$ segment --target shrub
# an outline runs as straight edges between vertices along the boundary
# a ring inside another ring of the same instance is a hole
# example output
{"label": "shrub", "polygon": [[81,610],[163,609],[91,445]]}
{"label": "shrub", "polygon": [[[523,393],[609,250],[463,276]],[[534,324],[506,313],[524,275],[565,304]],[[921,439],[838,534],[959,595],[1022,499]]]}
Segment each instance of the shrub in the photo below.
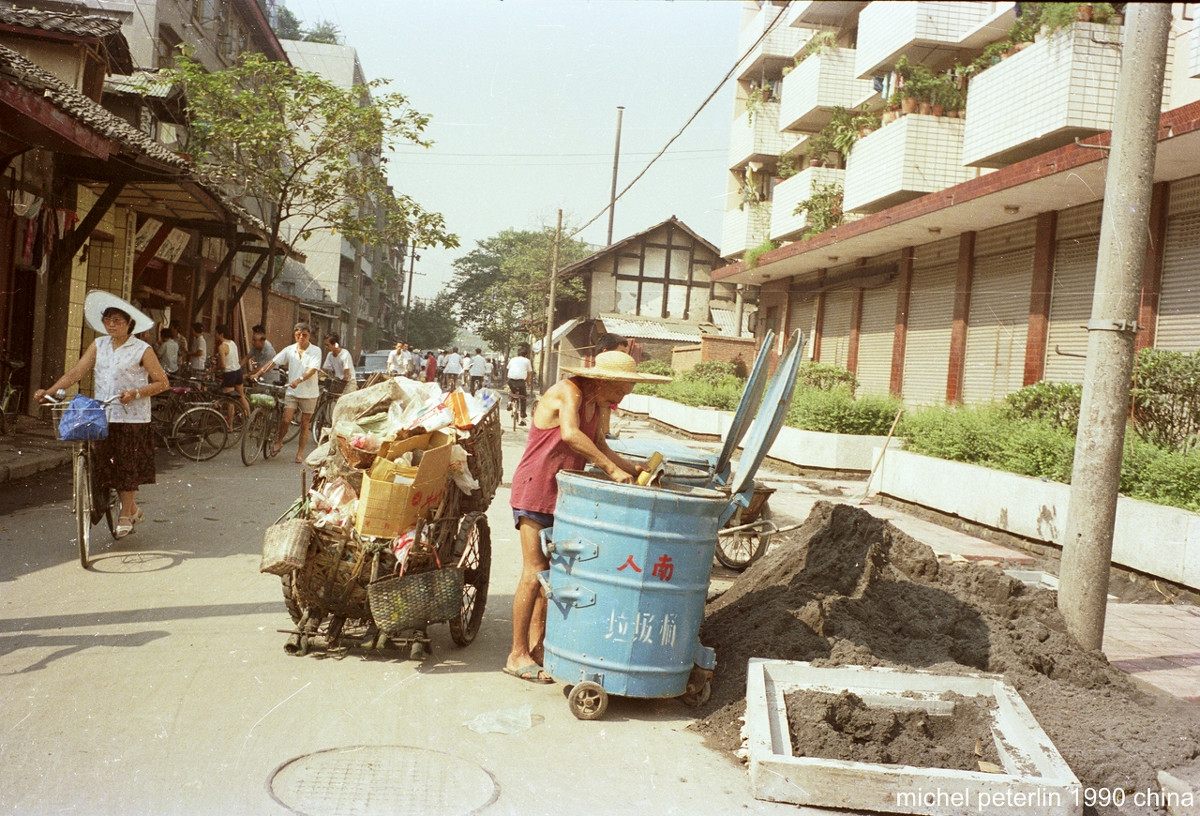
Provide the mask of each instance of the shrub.
{"label": "shrub", "polygon": [[1200,430],[1200,352],[1190,354],[1146,348],[1139,353],[1136,360],[1131,393],[1133,426],[1136,433],[1143,439],[1159,446],[1184,452],[1195,448]]}
{"label": "shrub", "polygon": [[682,373],[678,378],[683,381],[705,382],[714,386],[725,384],[730,378],[738,379],[735,373],[733,363],[719,361],[701,361],[689,370]]}
{"label": "shrub", "polygon": [[814,362],[807,362],[800,365],[797,378],[797,384],[803,387],[825,391],[840,389],[853,393],[857,386],[855,375],[849,371],[833,364]]}
{"label": "shrub", "polygon": [[735,411],[743,390],[743,382],[732,376],[723,383],[716,385],[697,379],[689,380],[682,378],[658,386],[657,396],[686,405],[700,407],[711,407],[723,410]]}
{"label": "shrub", "polygon": [[1125,441],[1119,492],[1125,495],[1150,502],[1178,507],[1200,513],[1200,451],[1194,450],[1187,453],[1163,449],[1146,442],[1135,435],[1129,434]]}
{"label": "shrub", "polygon": [[1059,383],[1040,381],[1005,396],[1005,402],[1017,417],[1030,420],[1044,420],[1074,435],[1077,431],[1082,391],[1082,386],[1072,383]]}
{"label": "shrub", "polygon": [[755,247],[746,251],[743,257],[744,265],[747,270],[754,269],[757,265],[759,257],[764,254],[778,248],[778,244],[768,238]]}
{"label": "shrub", "polygon": [[1029,421],[1010,421],[1007,425],[1005,438],[992,464],[999,469],[1028,476],[1044,478],[1063,483],[1070,483],[1075,441],[1073,433],[1047,419]]}
{"label": "shrub", "polygon": [[[637,370],[642,373],[670,376],[676,376],[674,371],[668,363],[662,360],[650,359],[638,363]],[[635,394],[657,396],[664,383],[637,383],[631,393]]]}
{"label": "shrub", "polygon": [[805,430],[833,433],[864,435],[885,435],[889,430],[901,403],[893,398],[882,396],[865,396],[855,400],[846,389],[824,390],[799,387],[794,395],[786,420],[787,425]]}
{"label": "shrub", "polygon": [[989,464],[996,460],[1004,446],[1005,432],[1011,421],[1005,411],[996,405],[980,407],[929,407],[904,416],[897,433],[907,440],[907,449],[917,453],[953,461],[981,464]]}

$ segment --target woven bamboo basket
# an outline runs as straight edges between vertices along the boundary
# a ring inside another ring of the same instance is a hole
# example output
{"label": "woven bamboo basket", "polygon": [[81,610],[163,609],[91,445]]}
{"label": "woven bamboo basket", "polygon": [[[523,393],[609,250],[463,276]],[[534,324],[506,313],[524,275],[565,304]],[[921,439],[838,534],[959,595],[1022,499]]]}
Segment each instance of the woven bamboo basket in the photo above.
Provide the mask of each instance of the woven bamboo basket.
{"label": "woven bamboo basket", "polygon": [[368,451],[363,450],[353,447],[348,439],[339,436],[336,437],[339,450],[346,461],[352,468],[361,469],[366,469],[370,467],[376,458],[376,454]]}
{"label": "woven bamboo basket", "polygon": [[471,430],[469,436],[460,438],[459,443],[469,455],[468,464],[472,474],[480,484],[480,488],[468,495],[464,493],[460,498],[457,509],[462,513],[487,510],[502,479],[503,468],[502,464],[501,429],[498,405],[491,408]]}
{"label": "woven bamboo basket", "polygon": [[350,619],[369,620],[370,613],[366,587],[371,577],[373,555],[368,553],[359,540],[343,532],[319,528],[313,530],[305,564],[296,572],[293,583],[296,598],[302,606],[314,608]]}
{"label": "woven bamboo basket", "polygon": [[410,629],[422,628],[429,623],[445,621],[458,616],[462,604],[463,570],[457,567],[445,567],[414,574],[380,580],[368,585],[367,589],[372,617],[381,631],[391,635]]}
{"label": "woven bamboo basket", "polygon": [[309,547],[312,528],[310,522],[305,519],[293,518],[273,525],[267,528],[264,537],[262,557],[260,564],[260,572],[278,575],[285,575],[304,566]]}

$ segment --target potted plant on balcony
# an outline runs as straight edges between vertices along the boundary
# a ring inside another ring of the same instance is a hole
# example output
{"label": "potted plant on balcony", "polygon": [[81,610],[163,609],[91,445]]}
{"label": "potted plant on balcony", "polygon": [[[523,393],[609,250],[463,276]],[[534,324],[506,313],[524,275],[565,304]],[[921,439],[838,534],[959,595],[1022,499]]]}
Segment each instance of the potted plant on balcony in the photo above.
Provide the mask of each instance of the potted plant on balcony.
{"label": "potted plant on balcony", "polygon": [[798,160],[797,156],[789,154],[780,157],[776,166],[776,175],[781,180],[785,180],[795,175],[799,172]]}
{"label": "potted plant on balcony", "polygon": [[809,160],[809,165],[814,167],[819,166],[827,166],[830,154],[835,152],[836,148],[830,136],[826,131],[822,131],[808,138],[805,144],[805,153]]}
{"label": "potted plant on balcony", "polygon": [[838,181],[819,185],[814,178],[810,197],[798,203],[794,209],[793,215],[807,215],[807,227],[801,239],[810,238],[842,224],[844,219],[843,202],[843,187]]}
{"label": "potted plant on balcony", "polygon": [[806,42],[797,55],[795,62],[797,66],[806,59],[814,54],[819,55],[837,47],[837,33],[831,30],[824,30],[816,33]]}

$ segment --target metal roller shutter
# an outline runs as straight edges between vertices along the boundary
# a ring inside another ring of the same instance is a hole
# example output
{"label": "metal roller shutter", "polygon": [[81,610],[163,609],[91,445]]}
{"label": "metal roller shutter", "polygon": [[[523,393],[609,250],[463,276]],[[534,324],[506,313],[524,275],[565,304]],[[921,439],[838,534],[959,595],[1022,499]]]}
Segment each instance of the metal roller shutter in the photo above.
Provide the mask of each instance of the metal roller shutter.
{"label": "metal roller shutter", "polygon": [[905,403],[913,405],[940,405],[945,403],[946,387],[957,263],[948,263],[943,265],[914,269],[910,298],[902,393]]}
{"label": "metal roller shutter", "polygon": [[886,286],[864,291],[858,352],[857,379],[859,383],[858,393],[887,395],[889,391],[898,284],[894,281]]}
{"label": "metal roller shutter", "polygon": [[812,359],[812,334],[814,329],[815,309],[815,297],[811,295],[791,295],[790,300],[788,327],[789,333],[798,329],[802,332],[805,342],[804,357]]}
{"label": "metal roller shutter", "polygon": [[963,375],[963,401],[969,404],[997,400],[1022,387],[1027,332],[1030,290],[1032,283],[1033,251],[1031,247],[1000,255],[977,259],[973,279]]}
{"label": "metal roller shutter", "polygon": [[1092,305],[1099,239],[1098,234],[1058,241],[1055,257],[1046,353],[1045,380],[1082,383],[1085,361],[1083,357],[1069,356],[1086,354],[1088,341],[1085,327],[1090,318]]}
{"label": "metal roller shutter", "polygon": [[851,308],[855,290],[837,290],[826,293],[822,331],[820,357],[819,361],[845,368],[847,364],[850,326]]}
{"label": "metal roller shutter", "polygon": [[1164,250],[1162,282],[1154,347],[1164,350],[1190,352],[1200,350],[1200,210],[1169,217]]}

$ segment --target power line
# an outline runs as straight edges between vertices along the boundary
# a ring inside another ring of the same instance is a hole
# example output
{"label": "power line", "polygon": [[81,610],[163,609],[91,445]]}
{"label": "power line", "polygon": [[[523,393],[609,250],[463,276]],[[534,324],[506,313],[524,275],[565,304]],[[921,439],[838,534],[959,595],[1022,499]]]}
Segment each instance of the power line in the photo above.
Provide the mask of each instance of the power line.
{"label": "power line", "polygon": [[742,63],[779,23],[787,9],[787,5],[781,6],[775,18],[764,29],[762,33],[735,62],[733,66],[680,129],[630,183],[595,216],[573,232],[568,237],[573,238],[605,214],[613,205],[619,199],[634,186],[682,134],[707,106],[725,84],[734,74]]}

